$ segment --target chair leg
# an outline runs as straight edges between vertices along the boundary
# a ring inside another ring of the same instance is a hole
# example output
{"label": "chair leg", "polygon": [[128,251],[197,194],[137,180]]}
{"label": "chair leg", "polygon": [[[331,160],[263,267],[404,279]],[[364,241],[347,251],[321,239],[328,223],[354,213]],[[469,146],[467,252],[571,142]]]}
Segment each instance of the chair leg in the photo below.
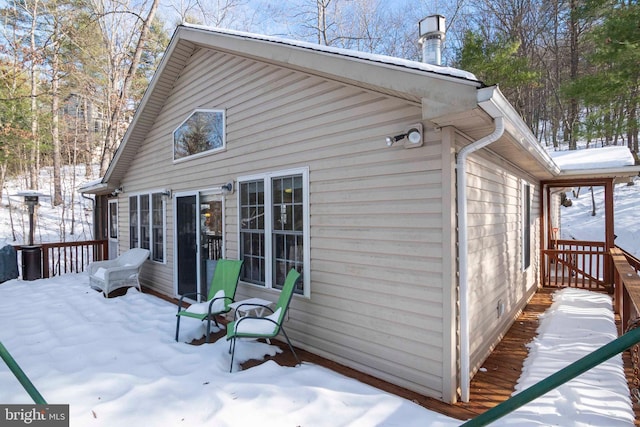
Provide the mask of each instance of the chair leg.
{"label": "chair leg", "polygon": [[177,317],[176,330],[175,338],[176,342],[178,341],[179,331],[180,320],[180,316],[175,316]]}
{"label": "chair leg", "polygon": [[229,372],[231,373],[232,372],[234,356],[235,352],[235,338],[232,338],[231,341],[230,349],[231,357],[230,368]]}
{"label": "chair leg", "polygon": [[207,318],[207,322],[206,339],[206,343],[209,343],[209,339],[210,333],[211,322],[210,318]]}
{"label": "chair leg", "polygon": [[293,347],[284,329],[284,328],[281,327],[280,329],[284,336],[290,349],[294,356],[297,363],[296,366],[300,364],[302,364],[301,363],[296,353],[295,352]]}

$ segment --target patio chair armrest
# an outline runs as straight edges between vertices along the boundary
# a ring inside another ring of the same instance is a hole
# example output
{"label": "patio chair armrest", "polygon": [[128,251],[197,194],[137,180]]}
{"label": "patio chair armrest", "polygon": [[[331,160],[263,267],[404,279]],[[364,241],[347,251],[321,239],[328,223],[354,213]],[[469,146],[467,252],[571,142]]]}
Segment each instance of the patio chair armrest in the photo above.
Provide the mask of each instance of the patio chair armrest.
{"label": "patio chair armrest", "polygon": [[184,298],[194,296],[201,296],[206,297],[206,295],[200,292],[190,292],[192,293],[187,293],[182,295],[179,300],[177,306],[178,304],[178,309],[179,311],[182,306]]}
{"label": "patio chair armrest", "polygon": [[[275,336],[279,333],[280,329],[280,324],[272,319],[267,317],[250,316],[246,316],[240,318],[234,322],[234,329],[232,335],[236,334],[238,326],[244,321],[250,319],[268,321],[275,325],[274,334],[255,334],[253,335],[267,336],[271,337]],[[255,303],[250,305],[256,305]],[[241,331],[240,334],[244,334]],[[229,339],[229,337],[226,338]]]}
{"label": "patio chair armrest", "polygon": [[113,260],[105,260],[103,261],[95,261],[88,264],[87,269],[88,274],[92,275],[93,274],[100,268],[106,269],[110,268],[117,267],[119,264]]}
{"label": "patio chair armrest", "polygon": [[[209,303],[208,308],[209,315],[210,313],[211,315],[213,303],[214,304],[217,300],[230,300],[231,303],[235,302],[234,301],[234,299],[230,297],[226,296],[221,296],[223,297],[212,298]],[[227,308],[227,304],[225,304],[225,309]]]}
{"label": "patio chair armrest", "polygon": [[140,268],[132,266],[119,266],[117,267],[110,267],[105,269],[104,277],[106,281],[112,280],[125,279],[132,275],[138,275]]}

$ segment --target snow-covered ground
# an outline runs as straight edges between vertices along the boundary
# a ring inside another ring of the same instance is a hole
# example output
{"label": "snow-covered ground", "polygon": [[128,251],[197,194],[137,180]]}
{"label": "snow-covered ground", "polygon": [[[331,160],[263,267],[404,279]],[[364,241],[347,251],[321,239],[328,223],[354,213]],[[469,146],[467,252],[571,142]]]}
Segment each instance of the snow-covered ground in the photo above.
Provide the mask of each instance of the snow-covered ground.
{"label": "snow-covered ground", "polygon": [[[39,180],[40,184],[38,192],[47,196],[39,198],[39,205],[36,210],[35,218],[34,243],[42,243],[66,241],[81,241],[93,239],[93,201],[79,195],[77,187],[91,179],[95,178],[97,167],[92,168],[87,175],[83,164],[74,169],[70,167],[64,168],[62,172],[64,205],[52,207],[53,181],[53,174],[51,168],[45,168],[41,171]],[[0,245],[4,241],[9,244],[28,244],[29,222],[28,210],[24,203],[24,198],[16,194],[32,189],[26,188],[24,180],[16,179],[5,182],[0,203]]]}
{"label": "snow-covered ground", "polygon": [[[611,298],[607,295],[579,289],[566,288],[554,293],[552,306],[541,316],[536,338],[528,345],[529,354],[523,365],[523,370],[514,394],[523,391],[616,338],[617,334],[612,308]],[[548,393],[492,424],[496,426],[533,426],[533,419],[539,426],[633,426],[634,417],[621,355],[619,354]]]}
{"label": "snow-covered ground", "polygon": [[[196,346],[174,341],[176,305],[131,288],[125,296],[108,299],[89,288],[87,275],[83,273],[29,282],[14,280],[0,284],[0,339],[49,403],[70,404],[71,426],[145,426],[149,427],[190,426],[440,426],[456,426],[458,421],[425,409],[413,403],[315,365],[306,363],[296,368],[282,367],[271,361],[247,370],[230,373],[229,343],[223,338],[212,344]],[[30,399],[4,364],[0,363],[0,404],[29,403]],[[234,363],[275,353],[277,347],[255,342],[238,342]],[[203,331],[201,323],[182,319],[180,336],[186,340]]]}
{"label": "snow-covered ground", "polygon": [[[28,282],[13,280],[0,284],[0,339],[49,403],[70,404],[71,426],[275,426],[421,426],[459,426],[461,422],[310,363],[295,367],[281,367],[271,360],[242,372],[236,363],[233,373],[229,373],[230,359],[228,342],[223,338],[212,344],[196,346],[174,341],[176,306],[132,287],[125,296],[107,299],[89,287],[87,274],[81,273]],[[543,318],[539,335],[530,346],[531,352],[518,386],[520,390],[547,376],[616,336],[608,296],[568,289],[563,291]],[[532,402],[495,425],[526,426],[554,425],[567,426],[633,426],[633,416],[620,358],[615,358],[562,387]],[[29,397],[4,364],[0,363],[0,404],[31,403]],[[236,353],[237,362],[273,353],[277,347],[255,342],[238,342]],[[203,334],[203,325],[183,319],[181,339]]]}

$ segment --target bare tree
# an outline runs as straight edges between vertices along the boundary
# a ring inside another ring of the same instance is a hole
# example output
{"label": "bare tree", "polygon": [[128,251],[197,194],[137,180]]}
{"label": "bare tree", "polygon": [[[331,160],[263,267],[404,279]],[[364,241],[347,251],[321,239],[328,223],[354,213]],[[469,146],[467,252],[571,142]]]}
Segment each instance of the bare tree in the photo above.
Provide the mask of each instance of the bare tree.
{"label": "bare tree", "polygon": [[35,0],[30,4],[25,1],[24,7],[29,13],[31,21],[30,36],[30,77],[31,99],[31,129],[32,145],[30,153],[30,158],[31,168],[29,168],[29,188],[36,190],[38,187],[38,176],[40,161],[40,157],[38,129],[39,128],[38,119],[39,114],[37,102],[38,92],[38,66],[40,56],[36,42],[36,37],[37,23],[39,11],[39,1]]}
{"label": "bare tree", "polygon": [[179,0],[168,6],[178,15],[179,23],[186,23],[201,24],[209,26],[218,27],[228,26],[234,23],[238,17],[235,13],[239,8],[248,2],[245,0],[218,0],[214,1],[198,0]]}
{"label": "bare tree", "polygon": [[[138,9],[134,9],[132,5],[108,0],[95,0],[94,9],[101,28],[105,50],[108,55],[108,76],[107,101],[109,118],[100,159],[100,174],[104,174],[115,151],[128,121],[124,116],[125,108],[129,99],[131,89],[149,33],[150,28],[158,8],[159,0],[152,0],[151,4],[143,3]],[[146,15],[142,14],[146,9]]]}

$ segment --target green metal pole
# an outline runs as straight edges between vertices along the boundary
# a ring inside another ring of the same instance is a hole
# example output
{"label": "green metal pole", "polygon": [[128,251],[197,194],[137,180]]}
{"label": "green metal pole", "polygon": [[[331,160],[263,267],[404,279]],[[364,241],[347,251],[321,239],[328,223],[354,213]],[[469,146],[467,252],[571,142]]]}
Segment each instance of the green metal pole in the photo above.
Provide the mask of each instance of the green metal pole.
{"label": "green metal pole", "polygon": [[36,404],[48,404],[16,362],[2,343],[0,341],[0,356],[4,361],[14,375]]}
{"label": "green metal pole", "polygon": [[487,411],[473,419],[464,423],[459,427],[476,427],[485,426],[517,409],[596,366],[606,361],[617,354],[622,352],[634,345],[640,342],[640,327],[630,331],[555,373],[537,383]]}

